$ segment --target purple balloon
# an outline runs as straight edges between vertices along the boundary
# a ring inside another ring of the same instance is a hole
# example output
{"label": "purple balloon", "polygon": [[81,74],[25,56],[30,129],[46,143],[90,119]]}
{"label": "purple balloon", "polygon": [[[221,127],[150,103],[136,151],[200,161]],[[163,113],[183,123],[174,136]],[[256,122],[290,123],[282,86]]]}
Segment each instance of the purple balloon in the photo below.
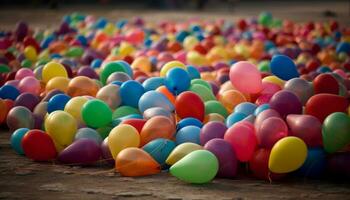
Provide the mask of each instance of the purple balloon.
{"label": "purple balloon", "polygon": [[280,90],[282,91],[279,91],[273,95],[269,103],[271,108],[274,109],[284,118],[289,114],[301,114],[302,112],[302,104],[298,97],[293,93],[289,91],[285,90]]}
{"label": "purple balloon", "polygon": [[235,152],[232,147],[231,144],[223,139],[216,138],[211,140],[205,144],[204,149],[205,149],[213,153],[217,158],[219,162],[219,169],[217,175],[218,177],[229,178],[235,177],[237,172],[237,167],[238,163]]}
{"label": "purple balloon", "polygon": [[106,137],[101,144],[102,158],[110,164],[114,165],[115,164],[115,160],[113,158],[108,145],[108,137]]}
{"label": "purple balloon", "polygon": [[75,141],[61,152],[58,156],[58,160],[63,163],[81,165],[92,164],[99,160],[101,156],[101,150],[99,145],[94,141],[90,139],[81,139]]}
{"label": "purple balloon", "polygon": [[203,146],[209,141],[215,138],[224,138],[225,133],[227,129],[226,125],[224,123],[215,121],[211,121],[213,122],[209,122],[202,127],[200,134],[200,144]]}
{"label": "purple balloon", "polygon": [[328,162],[328,169],[330,173],[336,176],[341,177],[350,177],[350,152],[339,152],[341,153],[336,153],[329,155]]}
{"label": "purple balloon", "polygon": [[31,93],[22,93],[16,98],[14,106],[23,106],[27,108],[31,111],[33,111],[35,107],[40,101],[39,97]]}
{"label": "purple balloon", "polygon": [[95,70],[88,66],[86,66],[79,68],[79,70],[77,72],[77,76],[84,76],[88,77],[92,79],[97,79],[99,78],[96,72],[95,71]]}
{"label": "purple balloon", "polygon": [[259,130],[260,126],[264,120],[265,120],[271,117],[280,117],[280,114],[276,111],[272,109],[267,109],[258,114],[254,122],[255,129],[258,130]]}

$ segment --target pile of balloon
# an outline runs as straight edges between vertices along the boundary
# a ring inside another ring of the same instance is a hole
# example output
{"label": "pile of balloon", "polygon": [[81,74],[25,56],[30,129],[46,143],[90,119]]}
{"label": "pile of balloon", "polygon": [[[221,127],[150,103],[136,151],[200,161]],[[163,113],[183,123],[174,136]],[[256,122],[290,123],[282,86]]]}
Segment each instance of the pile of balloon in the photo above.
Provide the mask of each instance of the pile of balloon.
{"label": "pile of balloon", "polygon": [[291,176],[318,178],[327,176],[350,177],[350,118],[349,114],[350,66],[350,27],[343,27],[335,21],[298,23],[274,18],[269,12],[263,12],[257,17],[234,22],[222,20],[207,21],[196,19],[179,22],[171,21],[147,22],[140,18],[112,22],[106,19],[77,13],[64,16],[57,30],[32,29],[24,22],[19,22],[13,31],[0,31],[0,123],[12,132],[10,140],[11,146],[17,153],[35,161],[78,166],[109,164],[122,176],[146,176],[168,171],[180,180],[191,183],[208,183],[215,177],[234,178],[242,174],[266,180],[277,180]]}

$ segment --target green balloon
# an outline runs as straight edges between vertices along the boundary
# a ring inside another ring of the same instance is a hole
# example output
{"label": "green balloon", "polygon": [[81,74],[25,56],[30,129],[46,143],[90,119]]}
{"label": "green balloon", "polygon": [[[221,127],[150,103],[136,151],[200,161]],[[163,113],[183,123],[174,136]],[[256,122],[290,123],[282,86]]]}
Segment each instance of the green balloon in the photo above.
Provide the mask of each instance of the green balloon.
{"label": "green balloon", "polygon": [[324,120],[322,131],[323,140],[323,144],[325,151],[329,153],[333,153],[339,150],[340,150],[350,143],[350,119],[348,115],[344,113],[340,112],[336,112],[331,114]]}
{"label": "green balloon", "polygon": [[273,21],[273,17],[272,17],[271,13],[267,12],[263,12],[259,15],[258,20],[259,24],[263,25],[264,26],[271,26]]}
{"label": "green balloon", "polygon": [[115,72],[123,72],[127,73],[123,65],[117,62],[111,62],[107,64],[103,67],[103,68],[100,74],[100,79],[103,85],[107,84],[106,83],[106,81],[109,76],[110,75]]}
{"label": "green balloon", "polygon": [[226,109],[219,101],[212,100],[210,101],[205,102],[205,113],[206,115],[211,113],[215,113],[219,114],[225,118],[227,117],[228,113]]}
{"label": "green balloon", "polygon": [[266,60],[265,61],[261,61],[258,65],[258,67],[259,71],[264,72],[270,72],[270,62]]}
{"label": "green balloon", "polygon": [[189,91],[191,91],[195,93],[201,97],[201,98],[204,102],[212,100],[216,100],[216,99],[214,95],[211,90],[204,86],[199,84],[193,84],[189,89]]}
{"label": "green balloon", "polygon": [[90,127],[94,128],[98,128],[103,127],[109,124],[112,120],[112,112],[108,105],[104,102],[100,100],[96,99],[92,99],[94,100],[90,100],[83,105],[82,110],[82,117],[85,123]]}
{"label": "green balloon", "polygon": [[113,117],[111,118],[115,119],[129,115],[134,114],[140,114],[139,110],[133,107],[129,106],[122,106],[118,107],[113,113]]}
{"label": "green balloon", "polygon": [[194,79],[192,80],[191,81],[191,85],[198,84],[204,86],[210,90],[212,90],[212,88],[210,84],[206,81],[201,79]]}
{"label": "green balloon", "polygon": [[11,71],[9,67],[10,66],[8,66],[4,64],[0,64],[0,73],[6,73]]}
{"label": "green balloon", "polygon": [[105,127],[101,127],[95,130],[101,135],[99,136],[101,136],[103,140],[104,138],[105,140],[106,136],[107,138],[110,132],[113,128],[114,127],[106,126]]}
{"label": "green balloon", "polygon": [[181,180],[190,183],[201,184],[210,182],[216,175],[218,171],[219,165],[218,161],[215,155],[209,151],[205,150],[197,150],[190,153],[181,159],[172,166],[171,165],[170,172],[171,174]]}
{"label": "green balloon", "polygon": [[81,57],[84,53],[84,49],[80,47],[72,47],[70,48],[69,48],[65,55],[65,56],[70,57]]}
{"label": "green balloon", "polygon": [[25,59],[21,62],[21,66],[24,68],[31,68],[32,64],[33,64],[32,61],[28,60],[30,59]]}

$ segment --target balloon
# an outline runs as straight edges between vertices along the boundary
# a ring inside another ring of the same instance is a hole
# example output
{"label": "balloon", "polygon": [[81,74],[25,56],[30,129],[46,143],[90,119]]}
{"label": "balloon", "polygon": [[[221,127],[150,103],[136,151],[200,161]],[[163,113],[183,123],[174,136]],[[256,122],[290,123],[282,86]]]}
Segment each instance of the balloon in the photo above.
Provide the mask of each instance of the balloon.
{"label": "balloon", "polygon": [[116,171],[117,171],[123,176],[128,176],[133,177],[151,175],[155,174],[160,173],[161,168],[159,164],[147,153],[143,150],[138,148],[132,147],[130,147],[123,150],[119,153],[115,159],[116,160],[115,165]]}
{"label": "balloon", "polygon": [[323,144],[325,151],[329,153],[333,153],[343,148],[347,145],[350,144],[350,120],[349,116],[344,113],[339,112],[335,112],[335,113],[330,114],[325,120],[323,124],[322,131],[323,140]]}
{"label": "balloon", "polygon": [[213,93],[212,90],[211,90],[204,86],[199,84],[193,84],[189,89],[189,91],[196,93],[202,100],[204,102],[212,100],[216,100],[216,98]]}
{"label": "balloon", "polygon": [[42,71],[42,80],[46,83],[50,80],[55,77],[63,77],[68,78],[68,76],[67,72],[65,68],[62,64],[53,61],[48,63],[44,66],[44,67]]}
{"label": "balloon", "polygon": [[176,99],[175,104],[176,114],[181,118],[193,117],[203,122],[205,110],[205,106],[203,102],[200,97],[196,94],[192,92],[188,91],[181,93]]}
{"label": "balloon", "polygon": [[168,90],[166,86],[161,86],[159,87],[155,90],[165,95],[172,104],[175,104],[175,97],[172,92]]}
{"label": "balloon", "polygon": [[231,178],[236,176],[238,163],[235,152],[232,147],[231,144],[223,139],[217,138],[211,140],[205,144],[204,149],[205,149],[211,152],[215,155],[219,162],[219,169],[217,175],[219,177],[227,178]]}
{"label": "balloon", "polygon": [[317,76],[313,81],[314,90],[315,94],[324,93],[339,95],[339,86],[338,82],[336,78],[330,74],[321,74]]}
{"label": "balloon", "polygon": [[254,114],[256,116],[260,114],[262,112],[268,109],[270,109],[270,105],[268,104],[263,104],[259,106],[255,109]]}
{"label": "balloon", "polygon": [[288,80],[285,84],[284,89],[292,92],[298,97],[303,105],[305,105],[307,101],[310,97],[314,95],[314,89],[313,85],[309,82],[303,79],[299,78],[295,78]]}
{"label": "balloon", "polygon": [[244,102],[239,104],[235,107],[234,112],[242,113],[248,116],[249,115],[254,114],[254,112],[257,107],[258,106],[254,104],[249,102]]}
{"label": "balloon", "polygon": [[83,106],[88,100],[87,98],[83,97],[73,97],[67,102],[64,108],[64,111],[68,113],[74,117],[77,121],[79,124],[83,123],[82,117],[81,114],[81,110]]}
{"label": "balloon", "polygon": [[98,132],[96,130],[89,128],[85,127],[87,128],[80,128],[75,135],[75,139],[74,139],[75,141],[80,139],[84,139],[85,138],[90,139],[94,141],[99,145],[102,143],[102,138]]}
{"label": "balloon", "polygon": [[115,119],[127,116],[128,115],[136,114],[140,114],[140,112],[136,108],[129,106],[122,106],[118,107],[114,112],[113,111],[112,118]]}
{"label": "balloon", "polygon": [[168,62],[162,67],[160,71],[160,75],[161,77],[165,77],[168,71],[170,71],[170,69],[177,68],[181,68],[185,70],[186,70],[186,67],[182,62],[178,61],[171,61],[169,62]]}
{"label": "balloon", "polygon": [[32,129],[34,125],[34,119],[32,114],[30,110],[25,107],[21,106],[17,106],[15,107],[14,107],[8,112],[6,120],[7,124],[8,127],[11,131],[16,130],[19,128],[25,128]]}
{"label": "balloon", "polygon": [[270,67],[272,74],[273,74],[279,78],[285,80],[289,80],[293,78],[299,77],[299,74],[295,65],[292,59],[291,60],[288,56],[282,55],[274,55],[271,60]]}
{"label": "balloon", "polygon": [[139,147],[140,143],[140,138],[139,134],[135,128],[133,126],[125,124],[123,124],[117,126],[111,130],[109,135],[108,138],[108,145],[110,149],[110,151],[114,159],[115,159],[118,154],[122,150],[129,147]]}
{"label": "balloon", "polygon": [[265,110],[258,115],[257,116],[255,120],[254,125],[256,130],[259,130],[260,126],[265,119],[272,117],[280,117],[280,114],[276,111],[273,109],[268,109],[266,110]]}
{"label": "balloon", "polygon": [[166,160],[166,164],[171,165],[175,164],[177,162],[188,154],[194,151],[203,149],[203,147],[197,144],[193,143],[183,143],[179,145],[175,147],[175,148],[170,154]]}
{"label": "balloon", "polygon": [[82,96],[86,95],[95,97],[97,92],[98,92],[99,88],[95,82],[94,81],[94,80],[84,76],[78,76],[76,77],[75,77],[70,81],[68,85],[67,94],[72,97],[81,96]]}
{"label": "balloon", "polygon": [[302,112],[302,105],[298,97],[293,93],[289,91],[285,90],[281,90],[273,95],[269,103],[271,108],[275,110],[284,118],[289,114],[301,114]]}
{"label": "balloon", "polygon": [[188,90],[188,89],[190,86],[190,79],[189,75],[185,69],[177,68],[172,68],[174,69],[170,69],[166,74],[165,81],[165,85],[173,94],[177,95],[184,91]]}
{"label": "balloon", "polygon": [[224,123],[220,122],[209,122],[203,126],[200,132],[200,144],[203,146],[209,141],[213,139],[217,138],[221,139],[224,138],[225,133],[227,130],[227,128]]}
{"label": "balloon", "polygon": [[137,108],[138,106],[139,100],[144,93],[145,91],[142,85],[138,82],[133,80],[130,80],[123,83],[120,88],[120,95],[122,100],[122,104],[125,105],[131,106]]}
{"label": "balloon", "polygon": [[255,131],[253,126],[249,126],[244,123],[240,122],[234,125],[227,130],[224,136],[224,139],[230,143],[236,154],[238,160],[242,162],[246,162],[250,160],[254,152],[257,145],[257,139],[255,135]]}
{"label": "balloon", "polygon": [[144,93],[139,100],[139,104],[138,104],[140,112],[142,113],[149,108],[156,107],[161,107],[171,112],[174,110],[174,106],[171,103],[162,93],[154,91],[149,91],[145,93]]}
{"label": "balloon", "polygon": [[34,74],[32,70],[27,68],[23,68],[19,69],[16,73],[15,78],[15,80],[21,80],[26,77],[34,77]]}
{"label": "balloon", "polygon": [[296,170],[301,167],[306,159],[307,155],[307,147],[305,143],[300,139],[296,137],[292,136],[291,136],[280,139],[272,148],[269,160],[269,165],[268,165],[271,172],[278,173],[288,173]]}
{"label": "balloon", "polygon": [[100,81],[101,81],[103,85],[105,85],[108,77],[113,73],[116,72],[123,72],[127,73],[127,71],[122,63],[118,62],[110,62],[103,66],[103,67],[100,73]]}
{"label": "balloon", "polygon": [[230,80],[232,84],[235,88],[241,92],[246,93],[257,93],[261,91],[262,89],[262,85],[260,72],[258,70],[254,65],[246,61],[239,61],[232,65],[230,69]]}
{"label": "balloon", "polygon": [[172,141],[167,139],[159,138],[154,140],[153,140],[142,147],[144,151],[146,151],[150,155],[157,161],[160,166],[165,167],[166,165],[166,163],[165,162],[169,155],[173,150],[176,146],[175,142]]}
{"label": "balloon", "polygon": [[110,164],[113,165],[115,165],[115,160],[113,158],[108,145],[108,137],[106,137],[103,141],[100,147],[101,148],[102,158]]}
{"label": "balloon", "polygon": [[23,106],[27,108],[31,111],[33,111],[35,107],[40,101],[40,99],[35,95],[34,94],[25,92],[21,94],[16,98],[14,106]]}
{"label": "balloon", "polygon": [[133,69],[138,69],[144,72],[151,72],[152,68],[152,63],[150,61],[148,57],[141,56],[143,57],[138,57],[132,62],[131,67]]}
{"label": "balloon", "polygon": [[271,149],[276,142],[282,138],[287,136],[288,134],[288,128],[286,124],[281,118],[277,117],[269,117],[262,122],[259,128],[256,132],[256,134],[259,146],[263,148]]}
{"label": "balloon", "polygon": [[138,133],[141,133],[143,127],[147,121],[148,120],[142,119],[127,119],[125,120],[124,120],[120,123],[123,124],[127,124],[132,126],[137,129]]}
{"label": "balloon", "polygon": [[319,120],[315,117],[311,115],[296,115],[292,114],[287,116],[286,121],[290,130],[290,134],[291,136],[295,136],[301,138],[309,147],[313,147],[322,146],[322,125]]}
{"label": "balloon", "polygon": [[345,177],[350,177],[349,167],[350,165],[350,153],[348,152],[342,152],[340,153],[334,153],[330,155],[327,161],[327,164],[328,170],[333,176],[338,177],[344,178]]}
{"label": "balloon", "polygon": [[225,107],[218,101],[209,101],[205,102],[205,112],[206,116],[208,114],[214,113],[219,114],[225,118],[227,117],[228,113]]}
{"label": "balloon", "polygon": [[209,151],[205,150],[199,150],[192,152],[184,157],[172,166],[171,165],[170,172],[171,174],[181,180],[190,183],[201,184],[210,182],[217,174],[219,168],[219,164],[218,160],[214,154]]}
{"label": "balloon", "polygon": [[70,99],[71,99],[68,95],[62,94],[57,94],[50,98],[50,99],[48,103],[47,108],[48,113],[50,113],[57,110],[64,110],[65,106]]}
{"label": "balloon", "polygon": [[283,177],[285,175],[283,174],[277,174],[269,171],[268,165],[269,161],[270,154],[270,150],[266,149],[258,149],[253,155],[252,159],[249,162],[249,166],[251,171],[252,171],[254,176],[260,179],[267,180],[277,180]]}
{"label": "balloon", "polygon": [[201,129],[199,127],[193,126],[187,126],[179,130],[176,134],[176,143],[177,145],[188,142],[199,144],[200,144],[200,133]]}
{"label": "balloon", "polygon": [[151,77],[149,78],[142,83],[143,86],[146,92],[147,91],[155,90],[159,87],[164,85],[164,81],[166,80],[162,77]]}
{"label": "balloon", "polygon": [[175,133],[176,132],[176,128],[174,124],[169,118],[162,116],[155,116],[147,121],[143,127],[141,133],[140,131],[141,145],[142,146],[146,144],[154,139],[159,138],[171,139]]}
{"label": "balloon", "polygon": [[12,133],[10,140],[11,146],[18,154],[23,155],[24,155],[24,152],[21,143],[24,136],[30,129],[26,128],[20,128],[18,129]]}
{"label": "balloon", "polygon": [[321,123],[325,120],[326,117],[332,113],[337,112],[346,112],[347,109],[349,104],[348,100],[345,98],[337,95],[329,94],[317,94],[313,96],[307,101],[305,108],[305,113],[314,116],[319,119]]}
{"label": "balloon", "polygon": [[67,92],[69,83],[71,81],[68,78],[64,77],[55,77],[51,79],[46,83],[45,90],[48,92],[52,90],[57,89],[65,93]]}
{"label": "balloon", "polygon": [[223,92],[223,94],[219,96],[219,101],[224,105],[228,112],[232,112],[232,111],[235,107],[241,103],[245,102],[247,101],[243,94],[240,92],[236,90],[230,90]]}
{"label": "balloon", "polygon": [[58,160],[63,163],[67,164],[82,165],[92,164],[96,162],[100,159],[101,155],[101,150],[99,144],[98,144],[93,140],[85,138],[83,138],[73,142],[73,143],[60,152],[58,156]]}
{"label": "balloon", "polygon": [[20,91],[15,87],[11,85],[3,85],[0,89],[0,98],[3,99],[9,99],[14,100],[20,95]]}
{"label": "balloon", "polygon": [[63,111],[53,111],[55,112],[50,113],[46,119],[45,122],[45,128],[46,132],[50,135],[55,143],[62,146],[66,146],[70,145],[73,141],[77,130],[77,123],[75,119],[70,114]]}
{"label": "balloon", "polygon": [[56,152],[55,146],[50,136],[41,130],[34,129],[27,132],[22,139],[21,145],[26,156],[31,159],[37,161],[46,161],[51,160],[55,158],[57,153]]}
{"label": "balloon", "polygon": [[83,119],[86,124],[87,125],[94,128],[99,128],[108,125],[112,120],[112,112],[108,106],[107,104],[102,101],[97,99],[93,99],[86,102],[81,109],[81,114]]}
{"label": "balloon", "polygon": [[120,90],[119,86],[112,84],[102,87],[98,92],[97,91],[96,98],[101,100],[108,104],[108,106],[111,108],[109,109],[115,110],[121,103]]}
{"label": "balloon", "polygon": [[195,118],[187,117],[189,118],[185,118],[181,120],[177,123],[177,130],[179,130],[184,127],[189,126],[191,125],[196,126],[200,128],[202,128],[203,124],[202,122]]}
{"label": "balloon", "polygon": [[22,93],[26,92],[31,93],[37,95],[40,93],[41,87],[40,82],[34,77],[29,76],[20,80],[18,87],[21,92]]}
{"label": "balloon", "polygon": [[163,108],[159,107],[152,107],[154,108],[150,108],[146,110],[143,114],[143,118],[147,120],[153,117],[158,116],[163,116],[168,118],[172,120],[172,122],[174,118],[173,113],[172,113],[169,111]]}
{"label": "balloon", "polygon": [[312,149],[308,149],[307,157],[303,165],[298,169],[296,173],[304,177],[318,178],[322,176],[326,168],[326,154],[322,148],[310,148]]}
{"label": "balloon", "polygon": [[243,114],[244,113],[235,112],[233,113],[227,117],[227,118],[225,122],[225,123],[227,127],[231,127],[231,126],[247,117],[247,115]]}
{"label": "balloon", "polygon": [[122,82],[122,83],[127,81],[130,80],[131,80],[131,78],[127,73],[121,72],[115,72],[111,74],[108,78],[106,82],[108,84],[113,83],[111,82],[117,81]]}

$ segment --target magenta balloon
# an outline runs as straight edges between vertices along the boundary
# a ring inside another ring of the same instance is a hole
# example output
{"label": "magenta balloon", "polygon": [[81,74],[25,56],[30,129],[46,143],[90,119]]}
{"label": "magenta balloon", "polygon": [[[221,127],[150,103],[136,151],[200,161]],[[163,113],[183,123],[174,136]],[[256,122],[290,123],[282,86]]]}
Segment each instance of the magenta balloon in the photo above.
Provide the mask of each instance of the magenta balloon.
{"label": "magenta balloon", "polygon": [[260,126],[265,119],[272,117],[280,117],[280,114],[276,111],[272,109],[269,109],[265,110],[258,114],[258,115],[255,120],[254,125],[256,130],[257,130],[261,127]]}
{"label": "magenta balloon", "polygon": [[115,164],[115,160],[113,158],[108,145],[108,137],[106,137],[101,144],[101,145],[100,149],[101,147],[102,158],[110,164],[114,165]]}
{"label": "magenta balloon", "polygon": [[58,160],[63,163],[70,164],[81,165],[92,164],[99,160],[101,156],[101,150],[99,145],[93,140],[83,138],[85,139],[80,139],[75,141],[61,152],[58,156]]}
{"label": "magenta balloon", "polygon": [[288,134],[288,128],[286,124],[281,118],[275,117],[271,117],[263,121],[260,127],[257,131],[256,134],[259,146],[263,148],[271,149],[276,142],[282,138],[287,136]]}
{"label": "magenta balloon", "polygon": [[40,93],[41,86],[39,80],[38,81],[35,77],[29,76],[28,76],[24,78],[19,82],[19,89],[22,93],[25,92],[31,93],[37,95]]}
{"label": "magenta balloon", "polygon": [[282,89],[281,88],[279,85],[278,85],[268,82],[263,82],[262,85],[262,91],[259,93],[264,94],[274,94]]}
{"label": "magenta balloon", "polygon": [[244,123],[238,122],[228,129],[225,134],[224,139],[230,143],[234,150],[237,156],[238,160],[242,162],[246,162],[250,160],[252,157],[254,153],[255,149],[257,145],[257,139],[256,137],[254,128],[251,127]]}
{"label": "magenta balloon", "polygon": [[205,144],[204,149],[205,149],[213,153],[217,158],[219,162],[219,169],[217,175],[218,177],[229,178],[235,177],[237,172],[237,167],[238,163],[235,152],[230,143],[223,139],[216,138],[209,141]]}
{"label": "magenta balloon", "polygon": [[318,118],[315,117],[311,115],[300,115],[292,114],[287,116],[286,121],[290,130],[290,134],[297,137],[301,138],[309,147],[313,147],[322,146],[322,125]]}
{"label": "magenta balloon", "polygon": [[39,97],[33,94],[29,93],[21,93],[16,99],[14,104],[15,108],[17,106],[23,106],[27,108],[31,111],[33,111],[35,107],[40,101]]}
{"label": "magenta balloon", "polygon": [[212,121],[205,124],[202,128],[200,132],[200,144],[203,146],[209,141],[215,138],[224,138],[225,133],[227,130],[227,128],[225,124],[221,122],[216,121]]}
{"label": "magenta balloon", "polygon": [[281,90],[273,95],[269,103],[271,108],[276,110],[276,111],[280,113],[280,115],[284,118],[289,114],[301,114],[302,112],[302,104],[298,97],[293,93],[289,91],[285,90]]}
{"label": "magenta balloon", "polygon": [[234,87],[238,90],[244,93],[257,93],[261,91],[262,89],[262,84],[261,75],[257,67],[249,62],[245,61],[240,61],[234,64],[233,64],[230,70],[229,77],[230,75],[230,80]]}
{"label": "magenta balloon", "polygon": [[79,69],[77,73],[77,76],[84,76],[88,77],[92,79],[98,79],[99,77],[93,68],[92,68],[88,66],[86,66],[79,68]]}

